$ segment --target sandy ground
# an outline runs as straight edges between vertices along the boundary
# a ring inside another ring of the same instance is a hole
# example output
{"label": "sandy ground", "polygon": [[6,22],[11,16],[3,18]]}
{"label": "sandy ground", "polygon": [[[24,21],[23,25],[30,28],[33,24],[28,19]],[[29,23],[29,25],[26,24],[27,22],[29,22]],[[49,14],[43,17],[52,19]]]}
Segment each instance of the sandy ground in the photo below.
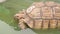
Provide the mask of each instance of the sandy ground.
{"label": "sandy ground", "polygon": [[0,0],[0,3],[7,1],[5,0]]}

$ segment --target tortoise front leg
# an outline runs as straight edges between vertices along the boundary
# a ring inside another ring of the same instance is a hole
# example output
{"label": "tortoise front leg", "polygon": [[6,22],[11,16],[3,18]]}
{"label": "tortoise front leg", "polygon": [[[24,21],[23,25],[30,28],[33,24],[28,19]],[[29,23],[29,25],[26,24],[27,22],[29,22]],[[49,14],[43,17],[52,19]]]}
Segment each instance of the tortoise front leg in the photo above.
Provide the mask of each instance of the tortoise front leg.
{"label": "tortoise front leg", "polygon": [[19,20],[18,26],[22,29],[26,29],[27,28],[23,20]]}

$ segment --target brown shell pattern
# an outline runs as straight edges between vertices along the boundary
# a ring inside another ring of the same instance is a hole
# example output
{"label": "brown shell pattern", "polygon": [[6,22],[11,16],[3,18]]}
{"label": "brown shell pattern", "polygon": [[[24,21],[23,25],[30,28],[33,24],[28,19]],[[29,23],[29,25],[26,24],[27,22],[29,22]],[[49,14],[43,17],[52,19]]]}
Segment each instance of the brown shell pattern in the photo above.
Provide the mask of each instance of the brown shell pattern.
{"label": "brown shell pattern", "polygon": [[30,15],[28,16],[34,19],[40,19],[38,18],[43,19],[59,19],[60,15],[60,7],[57,3],[53,2],[44,2],[46,3],[40,2],[35,2],[37,3],[33,3],[31,7],[28,8],[26,12],[28,14],[26,15]]}
{"label": "brown shell pattern", "polygon": [[[42,27],[42,29],[53,28],[60,28],[60,4],[50,1],[48,2],[35,2],[28,8],[27,9],[25,12],[26,13],[26,17],[27,15],[28,17],[24,19],[25,23],[31,28],[37,29],[41,29]],[[21,16],[20,14],[19,16]],[[22,27],[22,29],[23,29],[23,28]]]}
{"label": "brown shell pattern", "polygon": [[[46,3],[42,2],[36,2],[32,4],[32,6],[28,8],[26,12],[27,13],[27,17],[28,16],[34,20],[36,22],[33,23],[33,27],[30,28],[34,28],[39,29],[41,28],[45,29],[46,28],[56,28],[60,26],[60,24],[59,26],[60,23],[59,20],[60,22],[60,4],[53,2],[44,2]],[[59,25],[58,23],[59,21],[59,23]],[[30,11],[29,12],[29,10],[30,10]],[[28,22],[28,24],[29,24],[29,23]]]}

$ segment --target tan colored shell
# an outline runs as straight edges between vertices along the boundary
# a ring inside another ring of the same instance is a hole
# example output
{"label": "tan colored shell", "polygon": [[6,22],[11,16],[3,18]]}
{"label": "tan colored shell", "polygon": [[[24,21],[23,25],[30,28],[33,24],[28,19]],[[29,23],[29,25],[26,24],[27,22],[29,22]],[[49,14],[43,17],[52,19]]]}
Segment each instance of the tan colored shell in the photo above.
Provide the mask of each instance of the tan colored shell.
{"label": "tan colored shell", "polygon": [[[35,19],[35,18],[38,18],[39,19],[39,18],[46,19],[48,18],[48,19],[56,18],[56,19],[59,19],[60,15],[59,13],[60,13],[60,6],[57,5],[57,3],[54,2],[45,2],[44,4],[43,2],[36,2],[36,3],[33,3],[33,5],[27,9],[26,13],[29,15],[30,17]],[[58,13],[56,14],[56,13]],[[58,15],[57,14],[58,14]],[[59,16],[58,15],[59,15]],[[58,16],[58,17],[57,17]]]}
{"label": "tan colored shell", "polygon": [[[21,21],[23,21],[31,28],[37,29],[41,29],[42,27],[42,29],[53,28],[57,28],[58,27],[59,29],[60,25],[60,4],[50,1],[48,2],[35,2],[28,8],[26,9],[28,10],[23,10],[21,14],[21,12],[15,15],[15,19],[17,15],[19,17],[17,17],[19,20],[24,19]],[[22,28],[23,29],[26,27]],[[21,25],[22,25],[22,24],[21,23]],[[24,25],[23,24],[23,26],[24,26]]]}

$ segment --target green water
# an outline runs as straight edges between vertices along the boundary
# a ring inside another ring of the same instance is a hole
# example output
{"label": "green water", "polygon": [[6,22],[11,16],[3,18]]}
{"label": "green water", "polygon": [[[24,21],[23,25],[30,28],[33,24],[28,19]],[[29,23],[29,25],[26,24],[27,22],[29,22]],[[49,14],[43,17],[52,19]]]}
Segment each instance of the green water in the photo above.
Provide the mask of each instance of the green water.
{"label": "green water", "polygon": [[[43,2],[48,1],[54,1],[60,3],[60,0],[7,0],[6,2],[2,3],[0,3],[0,20],[2,20],[7,24],[9,24],[7,25],[14,27],[12,29],[14,29],[14,31],[20,31],[20,27],[19,29],[17,23],[18,25],[18,21],[14,19],[14,15],[20,10],[25,9],[29,7],[29,5],[33,4],[31,3],[38,1],[36,2],[41,1],[45,1]],[[59,34],[60,32],[60,31],[55,29],[53,30],[32,30],[38,34]],[[5,27],[4,24],[3,26]],[[0,26],[1,26],[1,25],[0,24]],[[11,30],[11,31],[12,31],[13,30]]]}

